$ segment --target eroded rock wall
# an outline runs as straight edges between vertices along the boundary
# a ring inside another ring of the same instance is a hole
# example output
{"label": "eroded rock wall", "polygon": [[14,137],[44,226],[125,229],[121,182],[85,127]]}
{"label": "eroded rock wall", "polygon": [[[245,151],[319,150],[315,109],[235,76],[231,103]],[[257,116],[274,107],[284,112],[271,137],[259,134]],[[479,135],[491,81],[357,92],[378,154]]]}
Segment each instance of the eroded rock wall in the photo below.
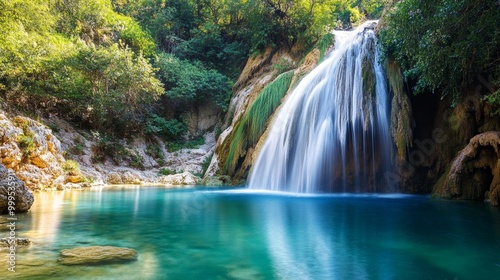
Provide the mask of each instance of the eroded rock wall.
{"label": "eroded rock wall", "polygon": [[21,180],[23,180],[27,187],[32,190],[42,190],[51,186],[52,182],[65,173],[60,165],[64,162],[60,141],[55,137],[50,129],[44,125],[27,117],[17,116],[9,119],[4,113],[0,112],[0,162],[7,168],[12,169]]}
{"label": "eroded rock wall", "polygon": [[[236,166],[229,172],[224,169],[230,149],[232,141],[246,141],[238,139],[239,135],[235,134],[235,128],[242,120],[243,116],[266,86],[275,80],[279,73],[278,69],[275,65],[282,67],[286,65],[295,69],[293,75],[287,95],[299,81],[317,65],[320,57],[320,51],[315,49],[305,57],[301,65],[297,67],[299,58],[294,57],[286,51],[275,51],[269,50],[258,56],[249,59],[239,79],[233,89],[234,94],[229,108],[224,129],[217,141],[215,152],[207,172],[205,176],[213,176],[219,174],[227,175],[231,176],[233,183],[239,184],[246,179],[257,155],[268,132],[265,130],[257,142],[243,149],[238,149],[232,157],[237,159]],[[268,117],[267,126],[273,121],[275,113]],[[279,111],[279,107],[275,111]]]}
{"label": "eroded rock wall", "polygon": [[482,200],[489,197],[492,205],[499,205],[500,201],[500,131],[489,131],[477,135],[472,138],[467,146],[459,152],[452,162],[449,168],[436,185],[432,194],[436,197],[451,199]]}

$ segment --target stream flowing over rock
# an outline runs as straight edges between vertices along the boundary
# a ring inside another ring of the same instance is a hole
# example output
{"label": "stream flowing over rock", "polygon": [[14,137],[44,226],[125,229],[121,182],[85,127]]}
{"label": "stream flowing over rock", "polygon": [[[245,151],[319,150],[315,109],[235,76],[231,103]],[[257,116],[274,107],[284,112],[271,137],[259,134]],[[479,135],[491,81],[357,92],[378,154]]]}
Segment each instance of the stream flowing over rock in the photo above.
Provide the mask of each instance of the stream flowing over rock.
{"label": "stream flowing over rock", "polygon": [[[34,201],[33,195],[19,178],[15,176],[13,172],[9,172],[1,163],[0,166],[0,214],[8,213],[8,204],[10,193],[14,199],[15,205],[15,210],[12,211],[15,213],[19,213],[28,211],[32,205]],[[9,187],[14,187],[16,191],[9,190]]]}
{"label": "stream flowing over rock", "polygon": [[436,185],[433,194],[437,197],[452,199],[481,200],[488,197],[488,193],[492,205],[499,205],[500,201],[500,131],[490,131],[474,136],[466,147],[460,151],[451,164],[448,171]]}

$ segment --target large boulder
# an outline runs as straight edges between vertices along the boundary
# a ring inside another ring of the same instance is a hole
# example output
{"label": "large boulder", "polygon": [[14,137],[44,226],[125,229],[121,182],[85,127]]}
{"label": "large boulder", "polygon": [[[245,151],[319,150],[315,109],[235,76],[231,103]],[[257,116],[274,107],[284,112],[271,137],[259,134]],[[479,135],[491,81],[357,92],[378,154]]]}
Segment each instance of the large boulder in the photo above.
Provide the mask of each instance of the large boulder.
{"label": "large boulder", "polygon": [[137,259],[137,252],[133,249],[109,246],[92,246],[88,247],[80,247],[69,249],[62,250],[58,259],[59,263],[66,265],[96,265],[114,263],[121,263],[126,262],[133,261]]}
{"label": "large boulder", "polygon": [[64,173],[61,165],[64,161],[62,154],[61,142],[53,135],[51,129],[40,123],[29,118],[18,116],[11,118],[0,111],[0,162],[6,167],[13,170],[16,174],[25,184],[30,190],[41,190],[50,187],[55,179]]}
{"label": "large boulder", "polygon": [[32,205],[34,201],[33,195],[19,178],[14,175],[14,173],[8,170],[0,163],[0,214],[4,214],[9,212],[8,209],[9,193],[13,193],[8,187],[14,187],[13,195],[15,203],[15,210],[12,212],[16,213],[25,212],[29,210]]}
{"label": "large boulder", "polygon": [[474,136],[470,141],[468,145],[462,150],[458,154],[449,166],[448,171],[438,182],[435,187],[433,193],[435,197],[455,199],[481,200],[489,197],[492,205],[499,205],[500,201],[500,131],[490,131]]}
{"label": "large boulder", "polygon": [[159,183],[164,184],[168,186],[181,185],[197,185],[201,183],[201,179],[200,178],[195,176],[189,172],[185,172],[181,173],[172,175],[160,176],[158,180]]}

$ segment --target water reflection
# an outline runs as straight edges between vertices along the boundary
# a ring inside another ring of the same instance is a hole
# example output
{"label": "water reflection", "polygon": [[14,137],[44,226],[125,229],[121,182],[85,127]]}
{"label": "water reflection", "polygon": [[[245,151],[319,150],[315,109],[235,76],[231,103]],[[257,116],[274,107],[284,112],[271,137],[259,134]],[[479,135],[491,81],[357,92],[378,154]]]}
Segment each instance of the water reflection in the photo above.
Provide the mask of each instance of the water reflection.
{"label": "water reflection", "polygon": [[[71,205],[76,205],[77,194],[76,196],[74,192],[45,192],[37,195],[37,200],[43,201],[41,203],[37,201],[33,205],[28,215],[24,216],[28,219],[28,229],[22,233],[23,237],[28,238],[35,242],[38,240],[43,239],[43,243],[49,245],[55,242],[57,239],[61,221],[63,203],[67,203]],[[74,206],[68,209],[71,211],[77,206]],[[50,203],[42,203],[46,201]]]}
{"label": "water reflection", "polygon": [[[430,278],[491,279],[491,275],[500,275],[500,228],[499,211],[484,204],[431,201],[424,197],[326,196],[300,197],[262,194],[187,190],[167,190],[160,188],[129,187],[107,189],[36,194],[36,201],[31,211],[22,217],[24,229],[19,232],[20,236],[32,239],[35,243],[30,249],[19,253],[21,279],[46,279],[47,274],[52,279],[114,279],[126,274],[133,279],[360,279],[415,279]],[[121,265],[90,267],[68,267],[59,265],[56,260],[60,249],[92,245],[108,245],[135,248],[139,254],[139,261]]]}

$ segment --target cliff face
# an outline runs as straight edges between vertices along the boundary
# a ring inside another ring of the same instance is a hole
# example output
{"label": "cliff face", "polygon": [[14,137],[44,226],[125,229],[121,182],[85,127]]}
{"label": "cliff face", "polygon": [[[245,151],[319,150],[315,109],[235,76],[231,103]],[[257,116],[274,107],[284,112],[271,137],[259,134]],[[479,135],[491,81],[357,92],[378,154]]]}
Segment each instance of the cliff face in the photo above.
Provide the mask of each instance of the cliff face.
{"label": "cliff face", "polygon": [[259,56],[249,59],[239,79],[233,88],[234,95],[231,101],[223,132],[219,136],[212,160],[205,176],[213,176],[217,174],[230,175],[234,183],[240,183],[246,179],[251,167],[256,159],[257,152],[260,148],[267,134],[267,129],[282,101],[300,79],[313,69],[318,63],[320,56],[320,51],[316,49],[306,56],[302,64],[297,68],[299,59],[284,51],[276,51],[268,50]]}
{"label": "cliff face", "polygon": [[434,193],[436,197],[459,199],[483,200],[494,192],[494,181],[499,171],[495,164],[496,152],[495,141],[485,141],[485,137],[489,139],[500,130],[500,117],[490,113],[492,108],[483,101],[483,96],[491,90],[489,86],[484,86],[479,79],[476,86],[463,90],[461,99],[453,106],[451,98],[440,99],[439,94],[426,93],[415,95],[408,93],[409,85],[405,87],[397,65],[389,63],[388,72],[392,72],[388,76],[394,93],[391,124],[393,137],[397,147],[397,174],[391,174],[390,183],[398,184],[401,191],[408,193]]}
{"label": "cliff face", "polygon": [[0,112],[0,162],[7,168],[12,169],[21,180],[23,180],[27,187],[32,190],[42,190],[49,187],[58,177],[64,174],[62,166],[64,159],[62,155],[61,143],[52,133],[50,129],[42,124],[31,119],[19,116],[10,119],[4,114]]}

